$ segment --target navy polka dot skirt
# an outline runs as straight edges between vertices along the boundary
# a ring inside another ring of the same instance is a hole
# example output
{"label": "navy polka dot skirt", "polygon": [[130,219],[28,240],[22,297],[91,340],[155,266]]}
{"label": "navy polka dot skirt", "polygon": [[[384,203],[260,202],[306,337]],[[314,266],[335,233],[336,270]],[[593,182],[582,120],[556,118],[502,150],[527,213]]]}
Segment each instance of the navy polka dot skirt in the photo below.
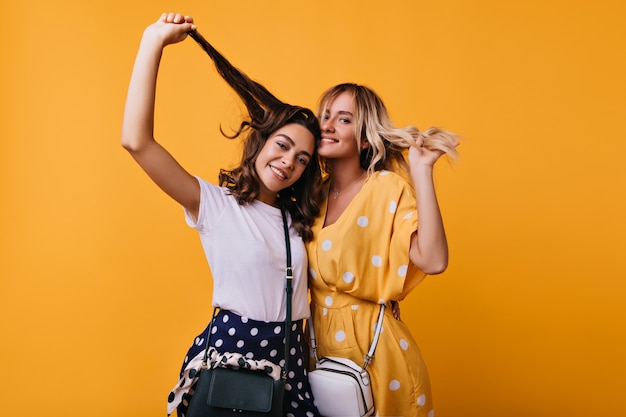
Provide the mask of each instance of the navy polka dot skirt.
{"label": "navy polka dot skirt", "polygon": [[[211,330],[210,345],[214,347],[220,352],[240,353],[247,358],[257,360],[266,359],[283,367],[284,361],[284,322],[266,322],[251,320],[228,311],[220,310],[215,317],[213,326]],[[289,371],[285,387],[284,412],[285,417],[318,417],[319,413],[314,405],[306,369],[307,362],[303,356],[302,345],[303,324],[301,319],[292,323],[290,338]],[[168,400],[168,414],[176,408],[178,417],[185,417],[193,388],[206,346],[206,342],[210,325],[197,337],[189,350],[182,366],[178,385],[170,394]]]}

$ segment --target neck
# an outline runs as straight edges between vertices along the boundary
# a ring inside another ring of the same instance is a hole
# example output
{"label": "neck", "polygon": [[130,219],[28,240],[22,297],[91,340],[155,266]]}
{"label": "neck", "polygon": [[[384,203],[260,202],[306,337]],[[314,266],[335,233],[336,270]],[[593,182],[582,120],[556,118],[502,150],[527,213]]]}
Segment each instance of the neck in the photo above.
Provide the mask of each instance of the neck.
{"label": "neck", "polygon": [[343,169],[334,166],[334,175],[331,171],[330,197],[331,196],[333,200],[337,200],[341,196],[351,199],[360,189],[366,177],[366,171],[357,166],[358,167],[346,167]]}
{"label": "neck", "polygon": [[265,192],[261,191],[257,197],[256,200],[260,201],[268,205],[279,208],[278,199],[276,193],[270,192]]}
{"label": "neck", "polygon": [[343,190],[347,186],[360,179],[364,176],[365,172],[358,163],[356,164],[345,161],[335,160],[330,166],[330,178],[334,188],[339,191]]}

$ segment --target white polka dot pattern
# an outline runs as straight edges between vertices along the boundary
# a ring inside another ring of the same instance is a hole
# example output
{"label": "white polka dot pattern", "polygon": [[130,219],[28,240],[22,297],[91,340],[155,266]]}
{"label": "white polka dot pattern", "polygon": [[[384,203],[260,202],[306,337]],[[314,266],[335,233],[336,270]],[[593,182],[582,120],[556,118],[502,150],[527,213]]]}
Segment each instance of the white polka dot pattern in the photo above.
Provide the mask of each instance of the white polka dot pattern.
{"label": "white polka dot pattern", "polygon": [[335,333],[335,338],[338,342],[342,342],[346,339],[346,335],[344,331],[342,330],[340,330]]}
{"label": "white polka dot pattern", "polygon": [[[402,288],[420,278],[418,269],[410,267],[408,252],[411,237],[417,228],[417,214],[413,189],[405,179],[394,173],[383,171],[370,176],[359,195],[352,202],[333,226],[324,228],[322,222],[316,222],[313,228],[315,240],[308,245],[310,257],[312,295],[316,305],[316,318],[328,336],[323,340],[318,339],[318,345],[323,346],[324,354],[340,356],[349,349],[355,357],[364,355],[374,330],[376,319],[371,301],[382,304],[401,297]],[[382,383],[374,387],[374,395],[384,399],[377,404],[377,413],[382,416],[397,416],[434,417],[426,369],[416,344],[405,325],[389,316],[385,320],[375,359],[368,368]],[[384,364],[377,367],[377,361]]]}
{"label": "white polka dot pattern", "polygon": [[[236,314],[220,311],[217,315],[211,331],[215,336],[210,337],[211,345],[221,347],[222,354],[213,347],[208,352],[210,367],[221,366],[239,366],[242,360],[246,360],[248,369],[264,371],[276,379],[280,377],[280,368],[286,364],[283,356],[285,339],[283,326],[278,323],[259,322],[242,318]],[[298,417],[315,416],[310,388],[307,382],[307,371],[304,367],[305,362],[300,343],[302,339],[302,320],[293,321],[289,354],[290,367],[285,388],[285,403],[284,414]],[[196,380],[204,358],[207,342],[208,326],[203,333],[194,339],[191,347],[185,358],[178,382],[168,396],[168,415],[172,415],[176,408],[180,417],[186,416],[190,397],[193,393],[193,385]],[[277,326],[280,331],[276,333]]]}

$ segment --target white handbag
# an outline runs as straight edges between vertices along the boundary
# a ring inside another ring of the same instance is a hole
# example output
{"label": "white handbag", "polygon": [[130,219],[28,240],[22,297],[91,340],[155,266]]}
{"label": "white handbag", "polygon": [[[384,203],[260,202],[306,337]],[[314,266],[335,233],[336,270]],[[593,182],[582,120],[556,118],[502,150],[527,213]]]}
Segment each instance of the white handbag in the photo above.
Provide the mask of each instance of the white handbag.
{"label": "white handbag", "polygon": [[366,369],[373,357],[382,327],[385,305],[381,303],[375,334],[363,366],[357,364],[349,359],[332,356],[317,358],[317,345],[312,324],[309,320],[309,325],[311,340],[311,347],[316,360],[315,369],[309,373],[308,377],[315,403],[321,415],[325,417],[365,417],[374,415],[375,409],[370,377]]}

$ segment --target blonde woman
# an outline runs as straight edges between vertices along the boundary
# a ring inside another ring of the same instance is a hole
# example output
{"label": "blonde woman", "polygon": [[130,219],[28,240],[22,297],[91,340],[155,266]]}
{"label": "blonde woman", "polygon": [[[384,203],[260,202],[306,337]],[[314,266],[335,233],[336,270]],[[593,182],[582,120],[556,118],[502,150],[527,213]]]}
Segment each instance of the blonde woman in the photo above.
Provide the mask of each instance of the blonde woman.
{"label": "blonde woman", "polygon": [[[313,324],[317,330],[318,354],[324,356],[341,356],[362,364],[374,334],[374,327],[381,303],[393,306],[396,300],[401,300],[429,274],[439,274],[448,267],[448,246],[433,182],[433,166],[444,153],[456,157],[457,136],[434,127],[420,133],[414,126],[401,129],[394,126],[380,97],[368,87],[349,83],[335,86],[326,91],[320,99],[318,114],[322,130],[322,140],[318,151],[327,177],[325,183],[326,198],[319,216],[313,226],[313,240],[307,243]],[[417,416],[430,417],[434,415],[428,371],[416,342],[403,322],[394,317],[393,307],[385,312],[383,328],[374,359],[368,369],[371,375],[377,416]]]}

